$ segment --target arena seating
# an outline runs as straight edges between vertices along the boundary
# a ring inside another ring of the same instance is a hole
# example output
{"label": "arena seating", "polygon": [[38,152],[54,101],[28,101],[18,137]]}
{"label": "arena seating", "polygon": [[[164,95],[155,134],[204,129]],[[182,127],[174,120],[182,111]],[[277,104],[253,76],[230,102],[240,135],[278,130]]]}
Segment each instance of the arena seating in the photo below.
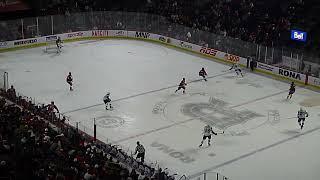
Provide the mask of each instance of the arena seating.
{"label": "arena seating", "polygon": [[172,180],[175,178],[169,176],[168,172],[164,171],[160,168],[151,167],[146,164],[142,164],[116,146],[109,144],[105,144],[98,141],[93,141],[92,137],[88,136],[80,131],[65,124],[66,117],[58,117],[50,113],[44,105],[36,105],[29,101],[27,97],[17,96],[12,89],[7,91],[1,91],[0,106],[0,179],[30,179],[39,180],[43,179],[72,180],[80,179],[89,180],[99,179],[126,180]]}

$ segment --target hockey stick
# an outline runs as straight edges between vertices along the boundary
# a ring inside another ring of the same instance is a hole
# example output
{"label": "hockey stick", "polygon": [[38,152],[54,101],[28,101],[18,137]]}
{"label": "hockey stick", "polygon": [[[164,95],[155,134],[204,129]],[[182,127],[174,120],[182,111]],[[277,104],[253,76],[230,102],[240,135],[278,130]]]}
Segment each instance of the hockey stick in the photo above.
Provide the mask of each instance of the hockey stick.
{"label": "hockey stick", "polygon": [[216,135],[220,134],[224,134],[224,131],[221,132],[215,134],[218,134]]}
{"label": "hockey stick", "polygon": [[290,118],[285,118],[288,119],[294,119],[298,117],[288,117]]}

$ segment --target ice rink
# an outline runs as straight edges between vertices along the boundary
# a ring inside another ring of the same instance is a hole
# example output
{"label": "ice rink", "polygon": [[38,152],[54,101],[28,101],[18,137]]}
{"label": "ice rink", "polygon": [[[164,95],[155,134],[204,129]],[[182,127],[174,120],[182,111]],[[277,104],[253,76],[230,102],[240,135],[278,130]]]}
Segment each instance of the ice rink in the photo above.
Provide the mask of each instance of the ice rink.
{"label": "ice rink", "polygon": [[[9,82],[14,85],[17,91],[31,97],[35,97],[37,102],[46,103],[54,100],[61,112],[70,117],[70,124],[75,125],[78,121],[82,130],[92,134],[93,119],[96,118],[98,139],[120,145],[133,152],[137,141],[141,141],[146,150],[146,161],[155,163],[163,168],[169,168],[171,172],[195,178],[205,172],[218,172],[233,180],[268,180],[272,179],[315,180],[320,178],[320,102],[319,93],[298,86],[292,100],[286,100],[289,84],[245,71],[245,78],[237,77],[233,71],[228,71],[229,66],[207,59],[156,44],[129,40],[105,40],[103,41],[83,41],[65,44],[61,54],[43,52],[44,47],[9,52],[0,54],[0,70],[9,72]],[[198,147],[202,138],[204,124],[211,124],[216,132],[226,131],[213,137],[212,146],[208,147],[206,140],[203,147]],[[306,121],[305,126],[301,131],[296,118],[300,106],[304,106],[310,115]],[[102,98],[107,92],[111,92],[114,108],[111,112],[105,110]],[[174,93],[183,76],[187,81],[186,94]],[[70,92],[65,79],[69,71],[74,75],[74,91]],[[199,80],[198,72],[204,66],[209,76],[207,82]]]}

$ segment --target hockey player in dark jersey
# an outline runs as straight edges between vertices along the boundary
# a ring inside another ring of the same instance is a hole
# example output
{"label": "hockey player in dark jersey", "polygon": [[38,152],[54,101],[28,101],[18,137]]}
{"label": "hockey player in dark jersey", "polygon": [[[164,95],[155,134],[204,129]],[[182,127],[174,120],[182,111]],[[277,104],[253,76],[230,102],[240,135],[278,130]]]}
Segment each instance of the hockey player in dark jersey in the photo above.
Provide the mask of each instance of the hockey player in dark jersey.
{"label": "hockey player in dark jersey", "polygon": [[109,108],[112,109],[113,108],[111,104],[110,92],[108,92],[103,98],[103,102],[105,103],[105,107],[107,111],[108,110],[108,106],[109,104]]}
{"label": "hockey player in dark jersey", "polygon": [[293,94],[295,93],[295,86],[294,82],[292,82],[289,90],[289,95],[288,93],[287,99],[291,99]]}
{"label": "hockey player in dark jersey", "polygon": [[199,72],[199,77],[200,75],[203,79],[203,80],[207,81],[206,77],[207,75],[207,73],[203,67]]}
{"label": "hockey player in dark jersey", "polygon": [[71,72],[69,72],[68,77],[67,75],[66,81],[69,85],[70,86],[69,90],[72,91],[73,91],[73,78]]}
{"label": "hockey player in dark jersey", "polygon": [[179,85],[177,91],[176,89],[175,93],[181,89],[183,89],[183,93],[185,93],[185,86],[187,85],[185,81],[185,78],[183,78]]}

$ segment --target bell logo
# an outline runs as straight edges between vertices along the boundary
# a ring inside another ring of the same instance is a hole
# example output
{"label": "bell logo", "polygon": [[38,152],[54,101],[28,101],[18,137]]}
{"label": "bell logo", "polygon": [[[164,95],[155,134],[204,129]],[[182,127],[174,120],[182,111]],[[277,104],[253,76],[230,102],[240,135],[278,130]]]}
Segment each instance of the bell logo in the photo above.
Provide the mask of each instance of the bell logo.
{"label": "bell logo", "polygon": [[296,39],[303,40],[304,38],[303,39],[304,35],[303,33],[294,32],[294,38]]}
{"label": "bell logo", "polygon": [[291,39],[293,40],[305,42],[307,38],[307,33],[302,31],[295,30],[291,30]]}

